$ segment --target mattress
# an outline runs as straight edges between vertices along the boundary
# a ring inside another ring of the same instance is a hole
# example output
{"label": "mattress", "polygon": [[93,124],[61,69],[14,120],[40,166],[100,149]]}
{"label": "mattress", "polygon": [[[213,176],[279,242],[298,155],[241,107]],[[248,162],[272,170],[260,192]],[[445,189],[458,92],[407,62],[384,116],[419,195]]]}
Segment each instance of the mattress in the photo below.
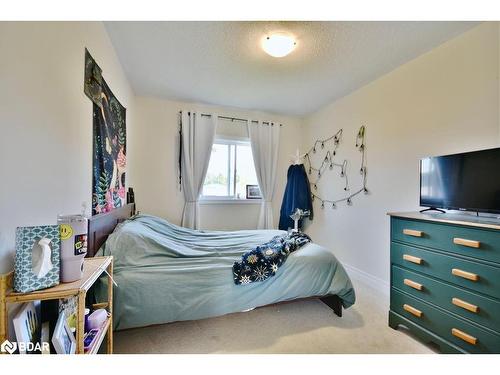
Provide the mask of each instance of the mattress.
{"label": "mattress", "polygon": [[[314,243],[309,243],[291,254],[275,276],[264,281],[243,285],[234,285],[231,266],[247,251],[285,232],[276,230],[208,231],[193,230],[177,226],[157,217],[146,215],[138,215],[117,226],[97,255],[110,255],[114,257],[114,279],[118,286],[114,288],[113,319],[116,330],[178,321],[202,319],[251,309],[256,307],[294,299],[332,294],[339,296],[345,309],[355,303],[355,293],[347,273],[331,251]],[[105,277],[96,286],[95,294],[98,300],[106,300],[107,289]]]}

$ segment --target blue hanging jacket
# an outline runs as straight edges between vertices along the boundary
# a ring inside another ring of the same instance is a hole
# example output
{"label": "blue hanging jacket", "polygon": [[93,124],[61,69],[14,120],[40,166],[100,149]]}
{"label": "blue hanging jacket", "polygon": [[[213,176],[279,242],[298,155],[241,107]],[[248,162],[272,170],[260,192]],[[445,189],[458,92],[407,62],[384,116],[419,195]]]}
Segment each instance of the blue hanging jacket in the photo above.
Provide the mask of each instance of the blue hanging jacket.
{"label": "blue hanging jacket", "polygon": [[[280,212],[279,230],[287,230],[294,227],[294,221],[289,217],[297,208],[310,211],[309,219],[313,220],[313,208],[310,184],[303,164],[289,166],[287,174],[287,183]],[[299,229],[302,228],[302,220],[299,220]]]}

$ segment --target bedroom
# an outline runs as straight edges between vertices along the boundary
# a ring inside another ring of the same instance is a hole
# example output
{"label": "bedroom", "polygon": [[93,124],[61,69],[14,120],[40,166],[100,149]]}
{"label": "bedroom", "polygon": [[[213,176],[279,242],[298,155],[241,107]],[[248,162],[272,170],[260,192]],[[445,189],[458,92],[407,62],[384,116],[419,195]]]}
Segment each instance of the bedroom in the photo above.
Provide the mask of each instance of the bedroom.
{"label": "bedroom", "polygon": [[[74,219],[57,216],[83,213],[87,240],[86,256],[74,253],[78,267],[83,261],[85,278],[98,256],[113,256],[112,263],[102,263],[90,294],[82,293],[75,312],[75,351],[83,351],[80,309],[96,305],[90,299],[109,302],[92,310],[107,310],[108,335],[96,334],[103,352],[130,354],[279,354],[369,354],[498,353],[500,349],[500,322],[493,312],[500,304],[498,279],[500,231],[498,191],[489,202],[463,205],[425,202],[422,169],[427,157],[475,158],[472,151],[500,148],[500,25],[497,21],[352,21],[348,19],[331,21],[128,21],[0,22],[1,67],[0,72],[1,173],[0,274],[5,275],[28,262],[33,273],[43,274],[43,265],[35,267],[35,247],[23,248],[16,239],[16,229],[35,226],[74,225]],[[57,284],[23,292],[22,271],[3,277],[20,290],[1,289],[5,338],[20,347],[13,318],[19,315],[28,295],[53,297],[50,287],[66,293],[74,293],[63,281],[65,234],[60,231]],[[470,172],[474,177],[499,185],[495,163],[488,174]],[[448,259],[456,260],[461,276],[443,269]],[[298,208],[303,210],[296,233],[291,215]],[[447,209],[446,214],[417,212],[430,206]],[[263,270],[252,264],[254,257],[267,265]],[[453,183],[457,192],[466,190],[465,184]],[[435,258],[440,267],[423,268]],[[491,165],[489,158],[479,165],[479,171]],[[44,301],[41,315],[54,306]],[[454,243],[442,249],[449,233]],[[424,294],[434,284],[438,294]],[[456,208],[476,209],[457,214]],[[116,285],[104,273],[106,266]],[[251,251],[263,244],[264,252]]]}

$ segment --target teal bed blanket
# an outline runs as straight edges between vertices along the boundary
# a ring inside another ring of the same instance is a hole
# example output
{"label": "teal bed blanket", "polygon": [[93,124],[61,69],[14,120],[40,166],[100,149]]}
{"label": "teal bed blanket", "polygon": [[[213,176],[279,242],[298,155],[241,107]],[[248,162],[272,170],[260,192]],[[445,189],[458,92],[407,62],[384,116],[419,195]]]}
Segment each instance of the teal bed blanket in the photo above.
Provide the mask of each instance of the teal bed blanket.
{"label": "teal bed blanket", "polygon": [[[177,321],[202,319],[250,309],[278,302],[300,298],[335,294],[339,296],[345,309],[355,303],[355,293],[348,275],[331,251],[311,242],[291,254],[275,276],[264,281],[245,285],[235,285],[233,281],[232,266],[245,252],[285,232],[276,230],[200,231],[179,227],[157,217],[146,215],[137,215],[117,226],[97,255],[112,255],[114,259],[114,279],[118,286],[114,288],[113,312],[115,329],[123,329]],[[100,300],[106,300],[106,278],[96,285],[96,297]]]}

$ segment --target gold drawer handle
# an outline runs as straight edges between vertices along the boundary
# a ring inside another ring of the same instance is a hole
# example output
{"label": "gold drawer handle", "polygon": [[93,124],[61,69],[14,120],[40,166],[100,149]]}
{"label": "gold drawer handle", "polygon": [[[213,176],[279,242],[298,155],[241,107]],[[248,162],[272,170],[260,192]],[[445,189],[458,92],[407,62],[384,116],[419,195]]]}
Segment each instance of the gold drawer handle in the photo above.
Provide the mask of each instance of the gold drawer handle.
{"label": "gold drawer handle", "polygon": [[422,311],[419,310],[407,304],[404,304],[403,307],[404,310],[419,318],[421,318],[423,314]]}
{"label": "gold drawer handle", "polygon": [[468,343],[474,345],[476,345],[478,340],[477,339],[477,338],[470,335],[458,329],[454,328],[452,328],[452,335],[459,338]]}
{"label": "gold drawer handle", "polygon": [[420,291],[423,289],[423,285],[419,283],[413,281],[409,279],[404,279],[404,284],[410,287]]}
{"label": "gold drawer handle", "polygon": [[403,234],[415,237],[423,237],[424,232],[416,230],[408,229],[403,229]]}
{"label": "gold drawer handle", "polygon": [[474,313],[478,313],[479,311],[479,307],[475,305],[469,303],[458,298],[453,297],[452,299],[452,303],[457,306],[472,312]]}
{"label": "gold drawer handle", "polygon": [[452,269],[452,274],[456,276],[460,277],[476,282],[479,280],[479,276],[476,274],[458,269],[454,269],[456,268]]}
{"label": "gold drawer handle", "polygon": [[480,241],[471,240],[460,238],[453,238],[453,243],[459,245],[475,248],[480,248]]}
{"label": "gold drawer handle", "polygon": [[422,264],[423,260],[420,258],[406,254],[403,254],[403,259],[410,262],[417,264]]}

